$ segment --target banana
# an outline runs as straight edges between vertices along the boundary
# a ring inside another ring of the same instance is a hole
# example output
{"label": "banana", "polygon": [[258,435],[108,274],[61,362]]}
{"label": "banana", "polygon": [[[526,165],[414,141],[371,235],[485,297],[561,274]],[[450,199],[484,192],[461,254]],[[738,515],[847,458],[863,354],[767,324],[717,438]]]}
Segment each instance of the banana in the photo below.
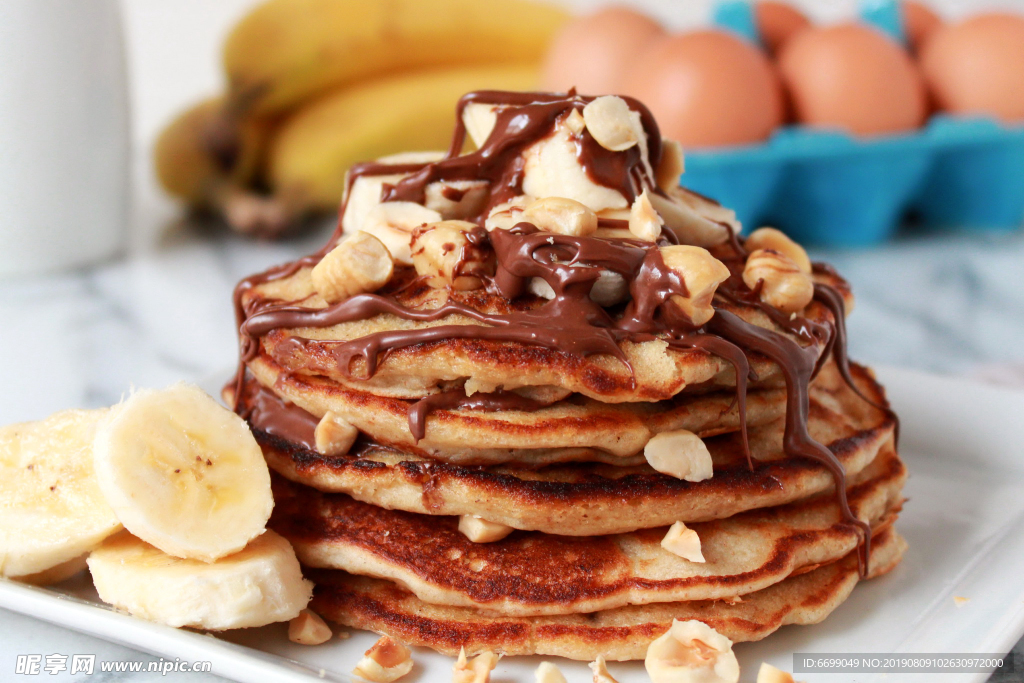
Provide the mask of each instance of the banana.
{"label": "banana", "polygon": [[283,121],[268,144],[266,177],[276,197],[316,210],[335,211],[345,188],[345,171],[354,163],[408,150],[447,149],[455,122],[455,104],[464,93],[478,89],[526,90],[534,85],[537,74],[536,66],[511,66],[444,69],[402,75],[335,91],[304,107]]}
{"label": "banana", "polygon": [[260,113],[280,113],[331,89],[371,77],[425,67],[537,62],[542,58],[555,31],[569,18],[566,12],[551,5],[525,0],[439,0],[428,2],[421,0],[269,0],[253,10],[234,27],[224,45],[223,60],[232,98]]}
{"label": "banana", "polygon": [[211,562],[242,549],[251,540],[263,532],[273,506],[269,473],[260,449],[244,421],[195,386],[181,383],[160,391],[142,390],[114,408],[109,419],[97,430],[94,446],[95,468],[99,486],[120,521],[130,532],[170,555]]}
{"label": "banana", "polygon": [[59,413],[39,422],[16,424],[0,429],[0,575],[44,583],[65,578],[57,568],[69,569],[78,557],[90,551],[122,527],[111,508],[106,502],[94,473],[92,444],[97,425],[105,416],[106,410],[86,411],[72,410]]}
{"label": "banana", "polygon": [[200,208],[219,209],[229,187],[243,187],[252,181],[259,170],[263,148],[271,125],[269,120],[256,117],[244,116],[230,110],[224,97],[215,97],[200,102],[178,115],[158,136],[154,149],[154,165],[158,181],[168,193]]}
{"label": "banana", "polygon": [[212,563],[172,557],[126,532],[113,537],[90,555],[88,563],[98,594],[102,600],[141,618],[177,627],[186,626],[211,630],[221,630],[262,626],[295,618],[307,606],[312,594],[312,583],[303,579],[297,558],[288,541],[268,530],[239,552]]}

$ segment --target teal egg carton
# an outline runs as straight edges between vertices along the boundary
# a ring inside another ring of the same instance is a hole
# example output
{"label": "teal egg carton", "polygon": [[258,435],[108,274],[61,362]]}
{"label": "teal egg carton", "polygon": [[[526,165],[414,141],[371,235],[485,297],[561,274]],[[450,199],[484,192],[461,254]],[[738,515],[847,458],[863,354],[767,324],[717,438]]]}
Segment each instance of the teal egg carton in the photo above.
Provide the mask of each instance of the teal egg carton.
{"label": "teal egg carton", "polygon": [[[746,231],[765,224],[779,227],[799,241],[826,246],[869,246],[888,240],[908,216],[925,228],[997,231],[1012,231],[1024,224],[1024,126],[1006,126],[987,118],[957,118],[937,114],[921,129],[905,134],[875,137],[857,137],[841,132],[794,126],[781,128],[764,144],[687,151],[684,185],[735,210]],[[723,0],[714,7],[713,23],[759,45],[760,41],[750,0]],[[895,0],[860,0],[860,18],[899,41],[905,41],[901,5]]]}
{"label": "teal egg carton", "polygon": [[769,224],[782,229],[799,241],[826,246],[868,246],[886,241],[909,215],[925,227],[996,231],[1012,231],[1024,223],[1024,127],[1007,127],[987,118],[960,119],[937,114],[924,128],[909,134],[862,138],[843,133],[796,126],[781,128],[765,144],[687,151],[684,185],[733,209],[746,230]]}

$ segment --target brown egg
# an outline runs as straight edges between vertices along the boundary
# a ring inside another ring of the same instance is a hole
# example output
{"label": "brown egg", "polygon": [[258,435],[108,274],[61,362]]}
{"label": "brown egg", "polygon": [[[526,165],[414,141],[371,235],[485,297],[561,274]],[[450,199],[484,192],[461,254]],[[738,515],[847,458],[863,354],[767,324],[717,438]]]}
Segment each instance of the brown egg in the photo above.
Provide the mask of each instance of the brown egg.
{"label": "brown egg", "polygon": [[918,51],[931,34],[943,25],[942,19],[931,9],[923,3],[912,0],[904,0],[901,4],[903,13],[904,29],[908,43],[913,51]]}
{"label": "brown egg", "polygon": [[874,135],[904,131],[920,127],[926,116],[926,96],[922,78],[916,65],[902,47],[879,31],[865,25],[852,23],[804,30],[785,45],[778,60],[783,80],[789,91],[798,122],[812,126],[845,129],[857,135]]}
{"label": "brown egg", "polygon": [[762,51],[730,33],[714,30],[702,30],[664,38],[634,60],[624,92],[641,100],[652,110],[664,135],[685,145],[699,147],[750,143],[764,140],[783,120],[783,98],[779,80],[773,66]]}
{"label": "brown egg", "polygon": [[801,12],[788,4],[771,0],[759,0],[755,6],[755,13],[757,25],[763,44],[770,54],[776,54],[781,48],[783,44],[799,31],[811,25],[809,19]]}
{"label": "brown egg", "polygon": [[922,69],[929,87],[940,109],[959,114],[987,114],[1009,123],[1024,123],[1024,17],[1012,14],[993,13],[972,17],[960,23],[947,25],[935,32],[922,48],[920,56]]}
{"label": "brown egg", "polygon": [[624,7],[609,7],[591,15],[575,19],[567,24],[555,38],[547,54],[541,76],[542,90],[563,91],[575,86],[581,94],[599,95],[620,92],[624,74],[640,50],[663,36],[666,32],[654,19]]}

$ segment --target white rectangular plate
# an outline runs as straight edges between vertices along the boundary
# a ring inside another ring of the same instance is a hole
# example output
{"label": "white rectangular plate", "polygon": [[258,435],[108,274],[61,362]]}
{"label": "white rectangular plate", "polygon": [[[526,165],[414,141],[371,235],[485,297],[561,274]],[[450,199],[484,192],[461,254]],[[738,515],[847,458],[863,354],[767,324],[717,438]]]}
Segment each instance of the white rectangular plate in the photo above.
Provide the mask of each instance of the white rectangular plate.
{"label": "white rectangular plate", "polygon": [[[1019,570],[1024,564],[1024,460],[1019,431],[1024,415],[1024,393],[889,368],[878,373],[903,421],[901,452],[912,474],[905,493],[909,499],[897,526],[911,546],[902,564],[892,574],[864,584],[821,625],[785,627],[760,643],[736,645],[745,681],[753,682],[761,660],[791,671],[793,652],[902,653],[1008,652],[1024,632],[1024,587]],[[234,632],[215,637],[157,625],[111,611],[99,603],[86,575],[47,590],[0,580],[0,606],[168,658],[213,662],[213,673],[240,681],[294,682],[324,679],[347,681],[352,668],[376,637],[363,632],[313,648],[289,643],[284,625]],[[452,660],[425,650],[415,652],[416,668],[405,682],[450,680]],[[944,683],[981,683],[987,674],[858,674],[860,682],[940,680]],[[539,657],[503,659],[493,677],[497,682],[532,681]],[[609,670],[622,683],[649,681],[641,663],[612,663]],[[590,672],[583,663],[557,662],[570,682],[590,681]],[[814,681],[850,681],[851,675],[814,675]],[[958,605],[953,596],[970,599]]]}

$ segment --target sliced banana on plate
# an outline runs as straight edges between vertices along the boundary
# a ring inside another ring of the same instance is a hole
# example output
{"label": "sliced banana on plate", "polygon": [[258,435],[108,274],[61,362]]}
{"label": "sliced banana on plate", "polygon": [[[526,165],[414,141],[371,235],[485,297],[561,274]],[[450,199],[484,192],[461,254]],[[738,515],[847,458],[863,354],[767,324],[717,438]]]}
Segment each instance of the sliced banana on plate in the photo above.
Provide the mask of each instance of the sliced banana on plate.
{"label": "sliced banana on plate", "polygon": [[97,425],[106,414],[105,410],[68,410],[39,422],[15,424],[0,429],[0,575],[31,580],[35,583],[53,583],[69,576],[68,572],[83,565],[74,562],[121,528],[118,518],[105,500],[94,473],[92,446]]}
{"label": "sliced banana on plate", "polygon": [[89,557],[88,564],[100,599],[138,617],[176,627],[186,626],[214,630],[254,627],[293,619],[306,607],[311,597],[313,584],[303,578],[298,560],[289,542],[270,530],[252,541],[244,550],[212,563],[172,557],[126,532],[109,539]]}
{"label": "sliced banana on plate", "polygon": [[100,488],[119,519],[131,533],[171,556],[211,562],[241,550],[249,541],[263,532],[273,507],[269,473],[261,451],[245,422],[197,387],[181,383],[160,391],[141,390],[113,409],[110,418],[98,428],[94,445],[95,468]]}

